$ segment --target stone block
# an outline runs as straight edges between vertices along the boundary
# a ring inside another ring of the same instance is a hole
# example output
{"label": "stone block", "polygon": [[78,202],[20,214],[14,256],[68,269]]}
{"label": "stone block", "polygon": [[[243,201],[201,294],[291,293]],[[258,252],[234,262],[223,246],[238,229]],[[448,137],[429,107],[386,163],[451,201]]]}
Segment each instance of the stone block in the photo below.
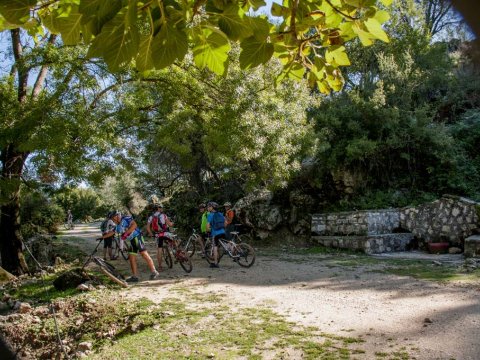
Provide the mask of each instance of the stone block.
{"label": "stone block", "polygon": [[467,257],[480,257],[480,235],[474,235],[465,239],[464,246],[464,256]]}

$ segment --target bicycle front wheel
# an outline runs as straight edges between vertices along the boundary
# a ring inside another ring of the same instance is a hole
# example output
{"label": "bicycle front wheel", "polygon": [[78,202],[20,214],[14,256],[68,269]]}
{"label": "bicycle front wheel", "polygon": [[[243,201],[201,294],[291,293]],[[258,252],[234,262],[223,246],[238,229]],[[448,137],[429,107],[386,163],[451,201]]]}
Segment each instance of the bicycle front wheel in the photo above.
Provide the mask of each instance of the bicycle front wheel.
{"label": "bicycle front wheel", "polygon": [[112,254],[115,257],[113,258],[118,258],[120,255],[124,260],[128,260],[129,255],[128,254],[127,249],[122,249],[120,248],[120,244],[118,239],[114,239],[113,243]]}
{"label": "bicycle front wheel", "polygon": [[191,235],[187,241],[182,240],[182,241],[180,244],[180,248],[182,248],[190,258],[191,257],[194,255],[196,249],[195,247],[196,243],[196,239],[194,235]]}
{"label": "bicycle front wheel", "polygon": [[240,243],[242,244],[236,244],[234,249],[232,253],[234,258],[239,265],[243,267],[249,268],[250,267],[254,264],[255,260],[255,252],[252,246],[249,245],[245,243]]}
{"label": "bicycle front wheel", "polygon": [[184,251],[180,249],[178,249],[176,254],[176,258],[185,272],[190,273],[192,270],[192,264],[190,256]]}
{"label": "bicycle front wheel", "polygon": [[100,270],[113,281],[123,287],[128,287],[128,285],[123,276],[110,264],[101,258],[97,257],[92,258],[96,264],[100,266]]}

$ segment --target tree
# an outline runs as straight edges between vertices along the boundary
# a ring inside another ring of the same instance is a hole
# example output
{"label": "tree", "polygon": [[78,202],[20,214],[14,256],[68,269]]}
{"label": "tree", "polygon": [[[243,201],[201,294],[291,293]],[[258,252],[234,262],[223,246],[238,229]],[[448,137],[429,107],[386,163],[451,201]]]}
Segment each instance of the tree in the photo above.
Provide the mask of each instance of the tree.
{"label": "tree", "polygon": [[240,69],[237,50],[230,54],[230,69],[228,74],[222,77],[197,69],[192,62],[185,61],[182,67],[174,67],[170,70],[157,72],[157,83],[134,83],[129,91],[138,100],[129,100],[130,105],[144,102],[145,106],[137,117],[142,119],[135,142],[139,144],[147,171],[142,171],[147,184],[158,184],[156,188],[149,188],[151,193],[161,192],[166,194],[172,186],[189,186],[204,196],[208,191],[208,186],[233,181],[244,191],[259,185],[273,187],[284,186],[291,174],[299,170],[302,161],[314,148],[312,129],[306,118],[306,109],[314,105],[318,99],[310,91],[307,83],[289,80],[275,86],[275,74],[281,65],[276,60],[269,63],[267,67],[261,67],[247,71]]}
{"label": "tree", "polygon": [[365,45],[371,45],[376,38],[388,43],[388,38],[381,26],[389,18],[388,13],[378,8],[377,3],[388,6],[393,0],[284,0],[283,5],[272,3],[271,13],[282,19],[279,25],[274,24],[266,17],[250,15],[252,11],[265,4],[264,0],[162,0],[158,1],[118,0],[107,1],[99,0],[4,0],[0,6],[0,30],[21,26],[33,33],[43,32],[43,26],[53,33],[61,35],[64,43],[68,45],[83,43],[89,46],[89,58],[104,58],[112,71],[118,71],[134,62],[139,71],[164,68],[178,61],[182,62],[191,47],[195,64],[202,69],[207,67],[220,76],[227,71],[228,57],[232,42],[239,42],[241,47],[240,64],[243,69],[249,69],[268,62],[273,55],[281,61],[283,66],[279,78],[303,79],[307,69],[309,82],[327,94],[332,89],[339,90],[344,82],[338,67],[350,64],[343,44],[357,37]]}
{"label": "tree", "polygon": [[25,178],[24,170],[27,163],[30,168],[29,175],[44,182],[72,179],[88,174],[91,180],[111,167],[111,145],[123,140],[115,136],[116,123],[107,120],[115,113],[115,103],[105,98],[109,90],[117,85],[117,79],[108,72],[102,62],[89,61],[86,57],[86,50],[81,47],[64,47],[55,34],[46,34],[33,38],[17,27],[9,32],[11,43],[10,73],[0,78],[0,153],[1,167],[0,190],[1,217],[0,222],[0,239],[2,266],[13,273],[21,273],[27,270],[22,264],[22,238],[20,232],[19,209],[19,195],[22,182],[32,180]]}

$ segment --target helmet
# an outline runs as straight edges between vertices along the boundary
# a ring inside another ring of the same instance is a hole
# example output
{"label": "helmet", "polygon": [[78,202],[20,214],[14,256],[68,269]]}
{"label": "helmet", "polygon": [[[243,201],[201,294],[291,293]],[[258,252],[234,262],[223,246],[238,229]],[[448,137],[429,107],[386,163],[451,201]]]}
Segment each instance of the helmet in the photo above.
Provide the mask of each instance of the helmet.
{"label": "helmet", "polygon": [[217,209],[219,205],[218,204],[218,203],[211,201],[213,202],[208,202],[207,205],[207,207],[211,206],[212,207],[215,209]]}
{"label": "helmet", "polygon": [[155,210],[158,209],[163,209],[163,205],[160,203],[156,203],[158,204],[154,204],[153,207]]}
{"label": "helmet", "polygon": [[205,203],[201,203],[197,206],[200,208],[206,208],[206,204]]}
{"label": "helmet", "polygon": [[224,207],[228,207],[226,206],[231,207],[232,207],[232,204],[230,202],[225,202],[223,205]]}
{"label": "helmet", "polygon": [[112,210],[114,211],[110,211],[107,216],[110,219],[116,216],[117,215],[121,215],[121,212],[117,210]]}

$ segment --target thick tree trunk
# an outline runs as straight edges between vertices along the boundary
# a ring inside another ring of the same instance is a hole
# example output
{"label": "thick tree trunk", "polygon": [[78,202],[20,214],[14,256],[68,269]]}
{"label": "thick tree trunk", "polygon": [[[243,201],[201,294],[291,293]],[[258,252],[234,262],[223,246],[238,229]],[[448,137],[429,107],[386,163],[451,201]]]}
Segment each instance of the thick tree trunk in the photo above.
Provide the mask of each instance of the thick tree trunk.
{"label": "thick tree trunk", "polygon": [[0,251],[2,267],[13,274],[21,274],[28,271],[23,255],[22,248],[22,237],[20,231],[20,203],[19,199],[20,187],[20,182],[24,164],[29,153],[15,151],[14,145],[10,145],[2,150],[2,171],[1,175],[3,196],[6,201],[0,208],[1,213],[0,220]]}

